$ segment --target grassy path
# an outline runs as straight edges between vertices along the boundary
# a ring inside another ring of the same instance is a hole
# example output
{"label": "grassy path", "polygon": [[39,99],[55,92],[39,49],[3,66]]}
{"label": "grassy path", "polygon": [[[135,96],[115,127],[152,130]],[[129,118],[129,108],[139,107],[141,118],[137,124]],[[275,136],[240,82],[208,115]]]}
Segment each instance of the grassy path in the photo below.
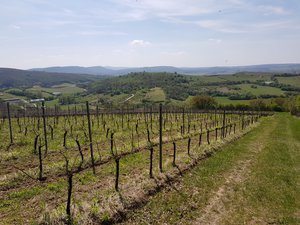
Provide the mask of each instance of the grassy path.
{"label": "grassy path", "polygon": [[225,147],[224,149],[202,163],[189,173],[182,177],[180,182],[170,185],[167,189],[156,195],[142,208],[130,214],[125,224],[300,224],[300,120],[292,117],[287,114],[278,114],[272,117],[265,118],[258,127],[239,140]]}

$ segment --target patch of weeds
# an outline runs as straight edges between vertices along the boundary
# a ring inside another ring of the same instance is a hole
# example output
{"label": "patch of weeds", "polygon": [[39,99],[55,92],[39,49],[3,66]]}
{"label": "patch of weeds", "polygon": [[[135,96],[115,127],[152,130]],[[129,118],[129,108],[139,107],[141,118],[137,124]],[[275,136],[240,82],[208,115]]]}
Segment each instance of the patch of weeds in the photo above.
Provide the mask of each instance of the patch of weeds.
{"label": "patch of weeds", "polygon": [[10,199],[14,199],[25,200],[29,199],[41,193],[41,189],[39,188],[34,188],[26,190],[25,190],[13,192],[8,194],[8,198]]}
{"label": "patch of weeds", "polygon": [[21,180],[16,177],[13,178],[13,179],[6,181],[0,182],[1,190],[11,189],[17,186],[22,180]]}
{"label": "patch of weeds", "polygon": [[101,218],[99,216],[100,209],[98,203],[97,204],[97,199],[94,198],[92,201],[92,204],[90,210],[90,216],[94,222],[98,222],[97,223],[101,221]]}
{"label": "patch of weeds", "polygon": [[90,211],[91,209],[91,214],[94,218],[94,216],[97,217],[99,213],[99,206],[96,204],[94,204],[92,205]]}
{"label": "patch of weeds", "polygon": [[5,208],[10,206],[11,204],[11,202],[7,200],[4,200],[0,201],[0,208]]}
{"label": "patch of weeds", "polygon": [[88,172],[79,177],[79,179],[78,179],[81,185],[85,185],[91,182],[92,182],[96,181],[96,177],[94,176],[92,172]]}
{"label": "patch of weeds", "polygon": [[299,224],[300,220],[296,218],[292,217],[285,217],[278,219],[267,223],[272,224],[281,225],[294,224]]}
{"label": "patch of weeds", "polygon": [[58,193],[59,192],[64,188],[64,183],[60,183],[62,182],[58,183],[52,183],[47,185],[47,189],[52,192]]}
{"label": "patch of weeds", "polygon": [[110,224],[111,217],[110,216],[108,212],[104,212],[101,218],[102,224]]}

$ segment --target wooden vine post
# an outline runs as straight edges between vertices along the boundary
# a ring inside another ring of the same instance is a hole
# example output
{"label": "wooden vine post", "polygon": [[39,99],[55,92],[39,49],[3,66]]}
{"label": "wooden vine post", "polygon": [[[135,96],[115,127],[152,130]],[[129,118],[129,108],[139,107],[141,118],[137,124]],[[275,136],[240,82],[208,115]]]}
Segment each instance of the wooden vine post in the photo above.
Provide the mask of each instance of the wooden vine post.
{"label": "wooden vine post", "polygon": [[124,128],[124,110],[122,105],[121,112],[121,125],[123,131]]}
{"label": "wooden vine post", "polygon": [[115,159],[116,165],[116,176],[115,185],[115,189],[118,193],[119,189],[119,173],[120,175],[119,171],[120,171],[119,167],[120,157],[116,157]]}
{"label": "wooden vine post", "polygon": [[162,163],[162,105],[160,102],[159,109],[159,166],[160,172],[163,172]]}
{"label": "wooden vine post", "polygon": [[210,131],[208,129],[207,131],[207,144],[210,144],[210,137],[209,134],[210,136]]}
{"label": "wooden vine post", "polygon": [[173,141],[173,160],[172,164],[175,168],[176,164],[176,143],[177,142]]}
{"label": "wooden vine post", "polygon": [[190,157],[190,151],[191,139],[189,135],[188,140],[188,154]]}
{"label": "wooden vine post", "polygon": [[43,165],[42,158],[42,154],[41,150],[42,146],[41,145],[38,147],[39,161],[39,180],[42,181],[43,179]]}
{"label": "wooden vine post", "polygon": [[68,184],[67,197],[66,211],[67,217],[67,221],[66,221],[69,225],[73,224],[73,221],[71,213],[71,201],[73,185],[73,173],[72,168],[69,168],[69,160],[67,156],[63,153],[61,151],[61,153],[65,159],[65,161],[66,175]]}
{"label": "wooden vine post", "polygon": [[150,151],[150,161],[149,174],[150,178],[153,178],[153,151],[154,153],[153,145],[151,141],[149,128],[147,126],[147,133],[148,143],[148,147]]}
{"label": "wooden vine post", "polygon": [[185,110],[183,107],[182,112],[182,133],[184,136],[185,132]]}
{"label": "wooden vine post", "polygon": [[12,126],[11,122],[10,107],[9,102],[7,102],[7,109],[8,117],[9,125],[10,139],[10,144],[13,144],[13,137]]}
{"label": "wooden vine post", "polygon": [[199,135],[199,139],[198,146],[200,147],[201,146],[202,138],[202,131]]}
{"label": "wooden vine post", "polygon": [[223,113],[223,117],[222,132],[222,139],[226,138],[225,137],[225,132],[226,118],[226,112],[224,109]]}
{"label": "wooden vine post", "polygon": [[119,190],[119,183],[120,167],[120,158],[122,158],[118,155],[117,148],[115,152],[114,151],[114,134],[112,131],[111,135],[111,139],[110,137],[111,143],[111,153],[115,161],[116,165],[115,183],[115,191],[118,192]]}
{"label": "wooden vine post", "polygon": [[72,194],[73,180],[73,173],[68,171],[67,175],[68,183],[68,195],[67,202],[66,213],[68,217],[68,221],[71,225],[72,218],[71,217],[71,198]]}
{"label": "wooden vine post", "polygon": [[242,129],[243,131],[245,127],[244,114],[245,114],[243,109],[242,114]]}
{"label": "wooden vine post", "polygon": [[45,151],[45,155],[47,155],[48,148],[47,135],[46,123],[45,108],[45,103],[46,102],[42,101],[42,113],[43,123],[44,137]]}
{"label": "wooden vine post", "polygon": [[93,150],[92,135],[91,126],[90,117],[89,104],[87,100],[86,105],[87,114],[88,124],[88,130],[89,134],[90,148],[91,158],[92,164],[93,174],[95,174],[95,170],[94,155]]}
{"label": "wooden vine post", "polygon": [[100,125],[99,114],[99,107],[97,103],[96,110],[97,123],[97,127],[98,129]]}

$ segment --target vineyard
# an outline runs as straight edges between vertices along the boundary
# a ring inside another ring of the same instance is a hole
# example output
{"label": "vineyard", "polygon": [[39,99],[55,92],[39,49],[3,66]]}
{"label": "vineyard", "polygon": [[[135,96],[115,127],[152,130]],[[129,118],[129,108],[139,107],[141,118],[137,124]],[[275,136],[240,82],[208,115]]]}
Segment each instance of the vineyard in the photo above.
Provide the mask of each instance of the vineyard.
{"label": "vineyard", "polygon": [[134,109],[124,108],[112,111],[102,110],[97,106],[87,103],[83,106],[70,108],[66,111],[60,110],[56,107],[48,108],[43,104],[36,108],[20,110],[15,110],[8,104],[1,107],[0,137],[0,219],[2,224],[63,223],[104,223],[120,221],[124,218],[127,212],[144,204],[150,196],[154,195],[158,192],[167,184],[193,167],[200,161],[210,156],[229,142],[241,137],[255,126],[261,116],[270,115],[262,112],[213,110],[209,111],[201,111],[173,108],[167,108],[162,106],[140,109]]}

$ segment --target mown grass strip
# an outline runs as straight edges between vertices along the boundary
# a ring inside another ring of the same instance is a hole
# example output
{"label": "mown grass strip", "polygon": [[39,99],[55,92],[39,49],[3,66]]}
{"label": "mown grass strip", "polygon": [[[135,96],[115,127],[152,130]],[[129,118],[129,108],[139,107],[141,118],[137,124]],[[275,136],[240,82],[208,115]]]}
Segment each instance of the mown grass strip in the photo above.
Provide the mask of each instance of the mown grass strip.
{"label": "mown grass strip", "polygon": [[300,178],[299,174],[300,162],[300,154],[299,150],[300,144],[300,120],[292,117],[286,114],[277,115],[278,122],[276,127],[267,140],[267,144],[259,156],[257,162],[253,165],[251,175],[247,181],[239,187],[241,191],[237,192],[235,199],[231,204],[236,208],[231,213],[226,220],[225,224],[232,224],[233,222],[243,224],[300,224],[300,191],[299,184]]}
{"label": "mown grass strip", "polygon": [[172,186],[167,190],[157,194],[145,207],[129,215],[129,220],[125,223],[132,224],[162,223],[173,224],[179,222],[188,223],[195,220],[200,216],[199,212],[213,195],[215,190],[225,182],[224,174],[230,170],[234,166],[235,162],[246,157],[249,150],[248,146],[258,141],[265,142],[265,138],[261,131],[266,135],[272,131],[277,123],[278,122],[276,118],[272,117],[273,118],[264,118],[261,125],[241,139],[235,142],[230,144],[212,157],[206,160],[188,174],[182,178],[182,183]]}

